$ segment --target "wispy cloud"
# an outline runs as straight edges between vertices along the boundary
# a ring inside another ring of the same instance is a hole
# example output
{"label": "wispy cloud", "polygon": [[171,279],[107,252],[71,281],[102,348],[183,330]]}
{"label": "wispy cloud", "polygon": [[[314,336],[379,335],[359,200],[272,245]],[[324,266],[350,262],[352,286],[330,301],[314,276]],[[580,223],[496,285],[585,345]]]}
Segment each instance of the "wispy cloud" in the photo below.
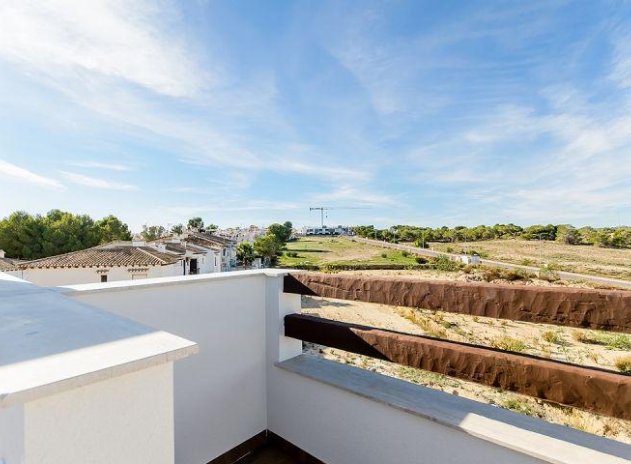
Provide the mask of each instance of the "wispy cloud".
{"label": "wispy cloud", "polygon": [[122,164],[107,163],[88,161],[82,162],[83,161],[73,162],[66,163],[71,166],[84,168],[95,169],[109,170],[114,171],[118,171],[120,172],[133,170],[130,166]]}
{"label": "wispy cloud", "polygon": [[6,0],[0,6],[0,55],[18,64],[54,79],[89,79],[89,74],[97,74],[104,77],[123,80],[166,96],[181,97],[195,95],[209,76],[198,67],[180,38],[168,34],[167,24],[159,19],[163,14],[176,15],[176,10],[162,11],[168,4],[160,1],[160,6],[151,1],[109,0],[96,0],[88,2],[69,0],[54,0],[47,2],[32,2],[17,0]]}
{"label": "wispy cloud", "polygon": [[110,181],[105,179],[97,178],[67,171],[60,171],[67,180],[75,184],[98,189],[125,191],[133,191],[138,190],[138,187],[134,185]]}
{"label": "wispy cloud", "polygon": [[33,184],[41,187],[50,188],[57,190],[63,190],[66,188],[60,182],[54,179],[40,175],[21,167],[6,161],[0,160],[0,174],[6,176],[23,183]]}

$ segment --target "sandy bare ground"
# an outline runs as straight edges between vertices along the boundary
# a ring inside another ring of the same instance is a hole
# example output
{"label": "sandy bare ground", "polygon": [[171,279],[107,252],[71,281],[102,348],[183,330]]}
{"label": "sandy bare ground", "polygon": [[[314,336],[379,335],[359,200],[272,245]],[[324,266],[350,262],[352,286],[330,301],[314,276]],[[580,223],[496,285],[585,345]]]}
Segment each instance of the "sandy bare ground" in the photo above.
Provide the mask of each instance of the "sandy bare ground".
{"label": "sandy bare ground", "polygon": [[[622,343],[625,350],[603,344],[585,343],[585,335],[596,336],[595,332],[561,328],[552,326],[474,317],[462,315],[358,302],[303,297],[303,312],[330,319],[361,324],[416,334],[425,334],[445,339],[496,347],[584,365],[598,366],[614,370],[616,358],[630,354],[628,347]],[[364,368],[454,394],[507,408],[515,411],[618,440],[631,443],[631,422],[601,416],[571,408],[563,407],[525,396],[416,369],[401,366],[329,348],[307,344],[306,349],[309,353]]]}
{"label": "sandy bare ground", "polygon": [[537,267],[553,264],[562,270],[584,274],[590,274],[627,279],[631,279],[631,249],[614,249],[591,246],[567,245],[560,243],[545,241],[507,240],[493,240],[476,242],[449,244],[432,244],[432,249],[439,251],[446,251],[449,247],[458,253],[461,249],[468,251],[476,251],[491,259],[516,264],[524,264]]}

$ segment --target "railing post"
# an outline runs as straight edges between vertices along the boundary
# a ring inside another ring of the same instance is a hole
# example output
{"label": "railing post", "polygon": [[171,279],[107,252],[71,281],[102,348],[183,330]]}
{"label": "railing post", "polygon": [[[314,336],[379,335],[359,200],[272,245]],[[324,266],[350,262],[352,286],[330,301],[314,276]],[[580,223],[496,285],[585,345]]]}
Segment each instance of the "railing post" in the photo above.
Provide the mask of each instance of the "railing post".
{"label": "railing post", "polygon": [[266,293],[266,321],[268,360],[271,364],[280,362],[302,354],[302,341],[291,338],[284,335],[284,316],[301,312],[301,295],[284,293],[283,288],[283,279],[287,272],[269,271],[268,274]]}

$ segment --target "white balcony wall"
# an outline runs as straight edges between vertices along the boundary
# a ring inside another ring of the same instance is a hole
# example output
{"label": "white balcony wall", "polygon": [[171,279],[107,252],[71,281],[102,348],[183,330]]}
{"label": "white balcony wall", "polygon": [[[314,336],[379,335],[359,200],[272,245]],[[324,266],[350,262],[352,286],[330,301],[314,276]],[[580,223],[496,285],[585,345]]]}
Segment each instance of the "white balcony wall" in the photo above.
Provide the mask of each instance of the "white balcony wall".
{"label": "white balcony wall", "polygon": [[[200,354],[181,361],[175,367],[175,428],[176,462],[182,464],[204,464],[267,428],[265,316],[266,308],[266,276],[261,271],[235,272],[89,286],[73,286],[77,291],[68,294],[81,301],[197,342],[200,346]],[[274,297],[278,300],[278,286]]]}
{"label": "white balcony wall", "polygon": [[[282,294],[282,273],[271,271],[246,271],[240,272],[70,287],[66,291],[76,299],[192,340],[200,344],[200,353],[175,365],[175,454],[177,464],[204,464],[267,428],[329,464],[367,464],[410,463],[419,464],[494,463],[533,464],[545,462],[560,464],[609,464],[629,462],[631,447],[493,407],[363,371],[361,385],[345,381],[354,375],[348,366],[337,366],[336,382],[326,381],[316,365],[310,372],[297,373],[287,367],[301,352],[301,342],[283,336],[283,315],[299,311],[300,296]],[[401,394],[391,393],[390,386],[404,392],[410,402],[416,402],[415,411],[399,401]]]}

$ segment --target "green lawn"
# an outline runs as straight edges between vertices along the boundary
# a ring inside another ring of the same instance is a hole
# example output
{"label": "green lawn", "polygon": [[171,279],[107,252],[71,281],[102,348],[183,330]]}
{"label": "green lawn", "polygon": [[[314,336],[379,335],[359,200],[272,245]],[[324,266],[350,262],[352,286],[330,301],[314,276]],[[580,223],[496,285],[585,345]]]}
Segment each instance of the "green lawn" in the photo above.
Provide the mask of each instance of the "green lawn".
{"label": "green lawn", "polygon": [[[302,237],[297,240],[287,243],[286,250],[280,258],[278,265],[282,267],[294,267],[300,265],[315,265],[330,264],[347,265],[360,263],[365,264],[393,264],[412,265],[416,264],[415,256],[404,256],[400,250],[385,249],[375,245],[358,242],[346,237]],[[298,257],[288,257],[286,252],[298,252]]]}

